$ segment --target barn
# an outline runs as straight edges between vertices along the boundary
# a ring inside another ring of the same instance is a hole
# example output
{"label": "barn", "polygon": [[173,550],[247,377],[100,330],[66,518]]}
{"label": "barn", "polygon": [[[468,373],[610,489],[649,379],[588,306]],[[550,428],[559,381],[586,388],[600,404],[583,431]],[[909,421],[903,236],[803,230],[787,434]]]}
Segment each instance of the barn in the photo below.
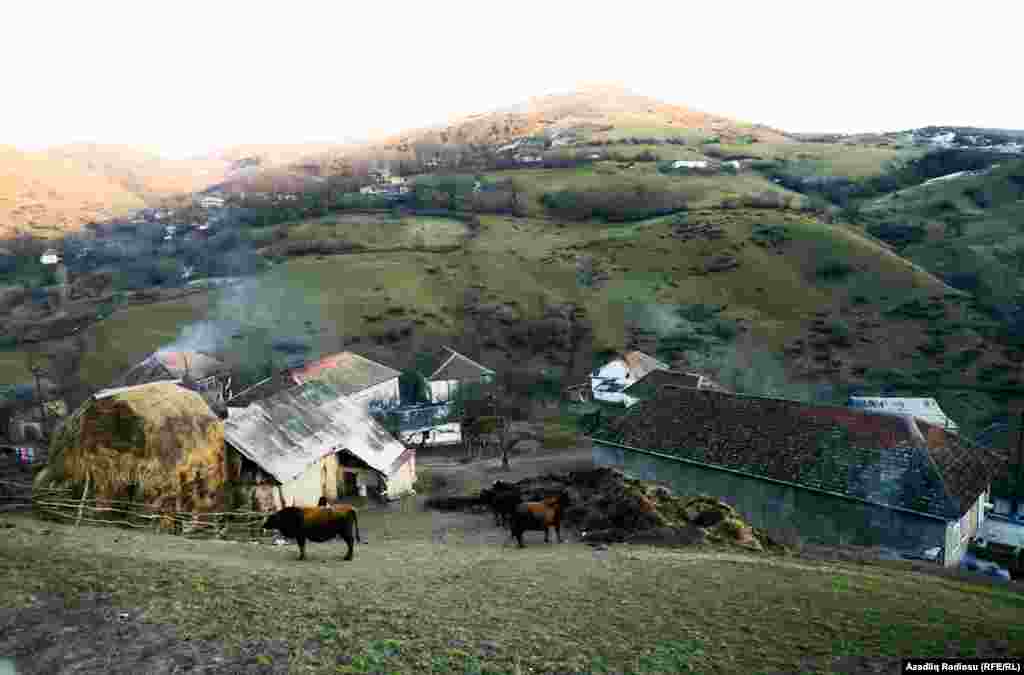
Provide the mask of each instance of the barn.
{"label": "barn", "polygon": [[229,479],[241,486],[241,499],[254,498],[260,508],[290,504],[313,506],[324,496],[330,501],[349,496],[376,496],[392,499],[411,492],[416,478],[414,450],[404,446],[374,420],[361,405],[352,401],[325,382],[315,380],[290,388],[242,408],[230,408],[225,430]]}
{"label": "barn", "polygon": [[682,494],[710,494],[732,504],[752,525],[777,533],[788,532],[814,543],[868,545],[915,553],[940,547],[945,565],[957,565],[987,514],[992,476],[1004,458],[912,415],[875,414],[864,410],[685,388],[662,388],[655,398],[630,408],[626,414],[592,433],[594,460],[600,466],[615,466],[640,479],[668,481]]}

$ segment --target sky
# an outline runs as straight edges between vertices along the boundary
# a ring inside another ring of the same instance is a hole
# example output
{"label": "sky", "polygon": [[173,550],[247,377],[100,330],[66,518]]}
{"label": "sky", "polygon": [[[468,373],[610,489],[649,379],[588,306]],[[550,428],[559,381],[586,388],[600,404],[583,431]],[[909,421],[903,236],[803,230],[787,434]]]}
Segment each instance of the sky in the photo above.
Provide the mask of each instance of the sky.
{"label": "sky", "polygon": [[540,95],[572,91],[580,82],[611,82],[663,101],[791,131],[842,133],[897,130],[936,124],[1024,129],[1024,109],[1013,64],[1024,21],[1024,3],[996,0],[949,4],[911,0],[863,1],[850,5],[797,1],[714,3],[650,2],[608,3],[521,0],[514,3],[377,1],[360,3],[294,0],[285,4],[221,0],[153,2],[34,0],[7,4],[0,32],[0,63],[4,63],[5,100],[0,103],[0,143],[30,150],[70,142],[120,143],[148,147],[167,157],[193,156],[236,144],[346,141],[441,123],[456,115],[484,112]]}

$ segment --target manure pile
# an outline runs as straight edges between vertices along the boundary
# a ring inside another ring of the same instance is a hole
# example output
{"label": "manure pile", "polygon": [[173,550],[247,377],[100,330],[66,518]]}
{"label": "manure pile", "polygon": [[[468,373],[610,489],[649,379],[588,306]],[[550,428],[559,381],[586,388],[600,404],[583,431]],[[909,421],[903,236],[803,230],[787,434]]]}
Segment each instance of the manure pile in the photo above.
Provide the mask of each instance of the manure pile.
{"label": "manure pile", "polygon": [[[677,497],[666,487],[647,481],[630,479],[616,469],[601,468],[592,470],[562,474],[550,474],[521,480],[515,483],[526,501],[537,500],[566,491],[572,505],[564,512],[563,521],[578,530],[583,541],[589,543],[635,543],[663,545],[725,544],[755,551],[780,550],[784,548],[762,531],[752,527],[730,506],[715,498],[706,496]],[[428,500],[428,508],[451,510],[472,508],[480,504],[478,497],[451,497]]]}

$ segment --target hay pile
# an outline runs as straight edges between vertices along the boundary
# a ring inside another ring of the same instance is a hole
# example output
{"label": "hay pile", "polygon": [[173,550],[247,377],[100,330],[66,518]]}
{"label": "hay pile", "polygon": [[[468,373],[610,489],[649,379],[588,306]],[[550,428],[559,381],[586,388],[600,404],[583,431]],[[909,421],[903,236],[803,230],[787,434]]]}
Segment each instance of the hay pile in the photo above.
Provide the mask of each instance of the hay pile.
{"label": "hay pile", "polygon": [[51,443],[49,462],[33,481],[36,489],[70,487],[80,494],[88,478],[90,499],[142,503],[161,510],[194,511],[222,511],[224,495],[224,426],[200,395],[172,383],[160,382],[131,388],[106,398],[88,400],[65,421]]}
{"label": "hay pile", "polygon": [[526,479],[517,483],[525,498],[533,500],[564,490],[568,492],[572,505],[566,511],[564,519],[579,530],[584,541],[591,543],[634,543],[680,545],[710,543],[731,545],[755,551],[782,548],[764,533],[751,527],[731,506],[711,497],[677,497],[667,488],[650,482],[630,479],[617,470],[603,468],[588,471]]}

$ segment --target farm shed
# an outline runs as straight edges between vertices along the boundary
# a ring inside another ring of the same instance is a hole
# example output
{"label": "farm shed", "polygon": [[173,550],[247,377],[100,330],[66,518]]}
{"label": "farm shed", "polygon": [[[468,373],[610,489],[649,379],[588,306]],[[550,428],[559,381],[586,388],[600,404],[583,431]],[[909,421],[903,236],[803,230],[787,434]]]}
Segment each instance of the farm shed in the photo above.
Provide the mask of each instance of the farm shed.
{"label": "farm shed", "polygon": [[776,532],[795,532],[805,539],[826,544],[877,545],[916,552],[939,545],[946,565],[957,564],[984,518],[993,471],[1004,459],[992,450],[970,446],[957,436],[911,416],[882,415],[845,407],[809,405],[793,401],[726,394],[717,391],[678,388],[665,389],[592,435],[594,459],[599,466],[616,466],[641,479],[670,481],[680,493],[709,494],[733,505],[753,526]]}
{"label": "farm shed", "polygon": [[230,398],[230,369],[222,362],[202,352],[161,350],[154,353],[138,364],[130,369],[114,383],[115,388],[161,381],[190,379],[192,383],[189,388],[208,394],[213,393],[224,399]]}
{"label": "farm shed", "polygon": [[450,356],[427,378],[426,377],[432,403],[441,403],[452,400],[459,388],[470,384],[486,384],[492,382],[495,375],[494,371],[463,355],[447,347]]}
{"label": "farm shed", "polygon": [[620,355],[592,373],[591,382],[594,399],[610,403],[622,403],[628,407],[640,400],[623,393],[626,388],[642,379],[654,370],[670,370],[668,365],[648,355],[638,351],[629,351]]}
{"label": "farm shed", "polygon": [[323,497],[332,500],[346,496],[374,494],[395,498],[411,491],[415,478],[415,452],[400,443],[375,421],[360,405],[349,400],[327,383],[314,380],[294,387],[243,408],[230,408],[225,427],[229,478],[241,485],[256,486],[255,500],[259,506],[290,504],[313,506]]}
{"label": "farm shed", "polygon": [[221,511],[224,505],[224,425],[200,395],[173,382],[155,382],[141,385],[100,391],[81,405],[58,429],[52,441],[47,466],[36,476],[35,487],[80,487],[89,481],[90,495],[99,500],[122,500],[139,502],[161,509],[184,511]]}
{"label": "farm shed", "polygon": [[321,381],[327,383],[343,396],[367,410],[387,409],[399,405],[400,401],[399,380],[401,373],[394,369],[349,351],[345,351],[322,358],[290,372],[292,380],[297,384],[313,381]]}

